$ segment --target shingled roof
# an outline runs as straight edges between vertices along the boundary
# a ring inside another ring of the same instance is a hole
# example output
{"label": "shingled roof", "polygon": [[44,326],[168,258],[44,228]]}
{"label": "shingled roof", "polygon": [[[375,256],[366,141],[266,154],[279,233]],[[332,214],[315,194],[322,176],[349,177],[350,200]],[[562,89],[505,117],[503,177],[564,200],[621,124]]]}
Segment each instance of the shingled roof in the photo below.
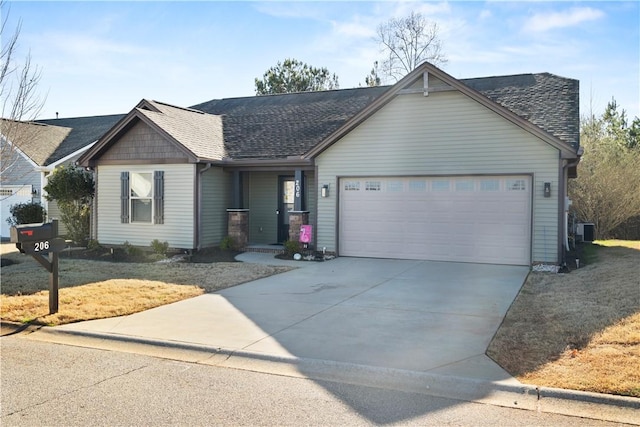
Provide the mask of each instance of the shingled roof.
{"label": "shingled roof", "polygon": [[226,156],[223,143],[222,121],[220,116],[208,114],[200,111],[178,107],[155,101],[144,100],[136,110],[158,126],[172,138],[183,146],[199,159],[221,160]]}
{"label": "shingled roof", "polygon": [[265,159],[287,158],[293,156],[299,157],[340,127],[349,119],[389,88],[387,87],[375,87],[261,96],[213,100],[190,107],[208,113],[223,116],[224,141],[227,154],[231,159],[242,159],[246,158]]}
{"label": "shingled roof", "polygon": [[41,165],[48,165],[57,161],[79,150],[96,141],[120,120],[125,115],[122,114],[118,115],[111,115],[84,117],[41,120],[36,121],[39,123],[59,127],[70,128],[70,131],[66,137],[54,147],[52,146],[43,159]]}
{"label": "shingled roof", "polygon": [[[361,88],[213,100],[195,105],[191,108],[213,114],[223,116],[224,141],[227,154],[233,159],[253,158],[258,159],[272,159],[301,156],[321,142],[391,87],[381,86],[370,88]],[[579,145],[579,85],[577,80],[569,79],[546,73],[466,79],[459,81],[577,149]]]}
{"label": "shingled roof", "polygon": [[10,142],[16,145],[20,151],[38,166],[44,166],[55,151],[70,133],[72,129],[60,126],[53,126],[41,123],[31,122],[24,122],[2,119],[0,133]]}
{"label": "shingled roof", "polygon": [[478,91],[490,99],[499,104],[565,142],[577,149],[579,145],[579,81],[562,77],[548,73],[539,73],[467,79],[459,80],[464,84]]}

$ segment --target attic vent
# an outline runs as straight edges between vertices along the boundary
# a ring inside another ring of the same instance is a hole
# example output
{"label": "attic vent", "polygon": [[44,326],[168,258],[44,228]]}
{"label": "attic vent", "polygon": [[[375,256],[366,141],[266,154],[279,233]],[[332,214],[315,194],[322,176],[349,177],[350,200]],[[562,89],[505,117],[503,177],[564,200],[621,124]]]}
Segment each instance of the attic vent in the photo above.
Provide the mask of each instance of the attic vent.
{"label": "attic vent", "polygon": [[149,107],[145,105],[145,106],[140,107],[140,109],[150,111],[152,111]]}

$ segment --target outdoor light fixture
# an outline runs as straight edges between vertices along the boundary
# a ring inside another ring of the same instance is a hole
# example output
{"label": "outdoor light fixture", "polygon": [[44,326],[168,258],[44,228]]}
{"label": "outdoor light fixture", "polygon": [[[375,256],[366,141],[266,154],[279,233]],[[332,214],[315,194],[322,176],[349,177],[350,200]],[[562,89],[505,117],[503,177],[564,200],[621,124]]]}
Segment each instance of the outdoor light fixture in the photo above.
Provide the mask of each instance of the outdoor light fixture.
{"label": "outdoor light fixture", "polygon": [[544,185],[544,197],[546,198],[551,197],[551,183],[549,182],[545,182]]}
{"label": "outdoor light fixture", "polygon": [[324,184],[321,189],[321,197],[324,198],[328,197],[329,195],[329,186],[328,184]]}

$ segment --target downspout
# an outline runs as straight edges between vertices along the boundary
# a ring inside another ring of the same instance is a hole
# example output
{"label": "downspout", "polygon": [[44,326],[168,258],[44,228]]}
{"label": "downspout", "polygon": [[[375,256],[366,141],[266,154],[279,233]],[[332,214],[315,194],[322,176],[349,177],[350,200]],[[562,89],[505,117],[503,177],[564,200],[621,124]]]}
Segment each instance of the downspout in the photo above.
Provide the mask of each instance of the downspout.
{"label": "downspout", "polygon": [[196,240],[196,249],[198,250],[202,249],[202,216],[203,218],[202,207],[203,193],[202,178],[203,174],[212,167],[212,163],[207,163],[203,169],[198,172],[197,177],[197,188],[197,207]]}
{"label": "downspout", "polygon": [[[563,211],[563,228],[563,234],[564,248],[566,251],[570,251],[569,241],[568,237],[568,212],[569,208],[568,197],[568,168],[574,167],[578,165],[581,159],[583,152],[583,148],[579,147],[577,152],[578,158],[570,162],[566,160],[563,161],[562,174],[563,181],[562,190],[563,193],[560,201]],[[564,258],[564,250],[563,252],[563,260]]]}

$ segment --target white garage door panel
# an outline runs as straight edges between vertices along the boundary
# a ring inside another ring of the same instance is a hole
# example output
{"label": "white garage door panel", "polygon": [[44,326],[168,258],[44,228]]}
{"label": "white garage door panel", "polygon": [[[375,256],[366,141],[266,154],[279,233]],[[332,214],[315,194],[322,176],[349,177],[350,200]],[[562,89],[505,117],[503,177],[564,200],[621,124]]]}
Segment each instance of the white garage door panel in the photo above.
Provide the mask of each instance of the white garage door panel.
{"label": "white garage door panel", "polygon": [[339,246],[341,255],[371,257],[420,259],[525,265],[530,263],[530,178],[526,176],[490,177],[415,177],[409,178],[391,177],[351,178],[341,180]]}

